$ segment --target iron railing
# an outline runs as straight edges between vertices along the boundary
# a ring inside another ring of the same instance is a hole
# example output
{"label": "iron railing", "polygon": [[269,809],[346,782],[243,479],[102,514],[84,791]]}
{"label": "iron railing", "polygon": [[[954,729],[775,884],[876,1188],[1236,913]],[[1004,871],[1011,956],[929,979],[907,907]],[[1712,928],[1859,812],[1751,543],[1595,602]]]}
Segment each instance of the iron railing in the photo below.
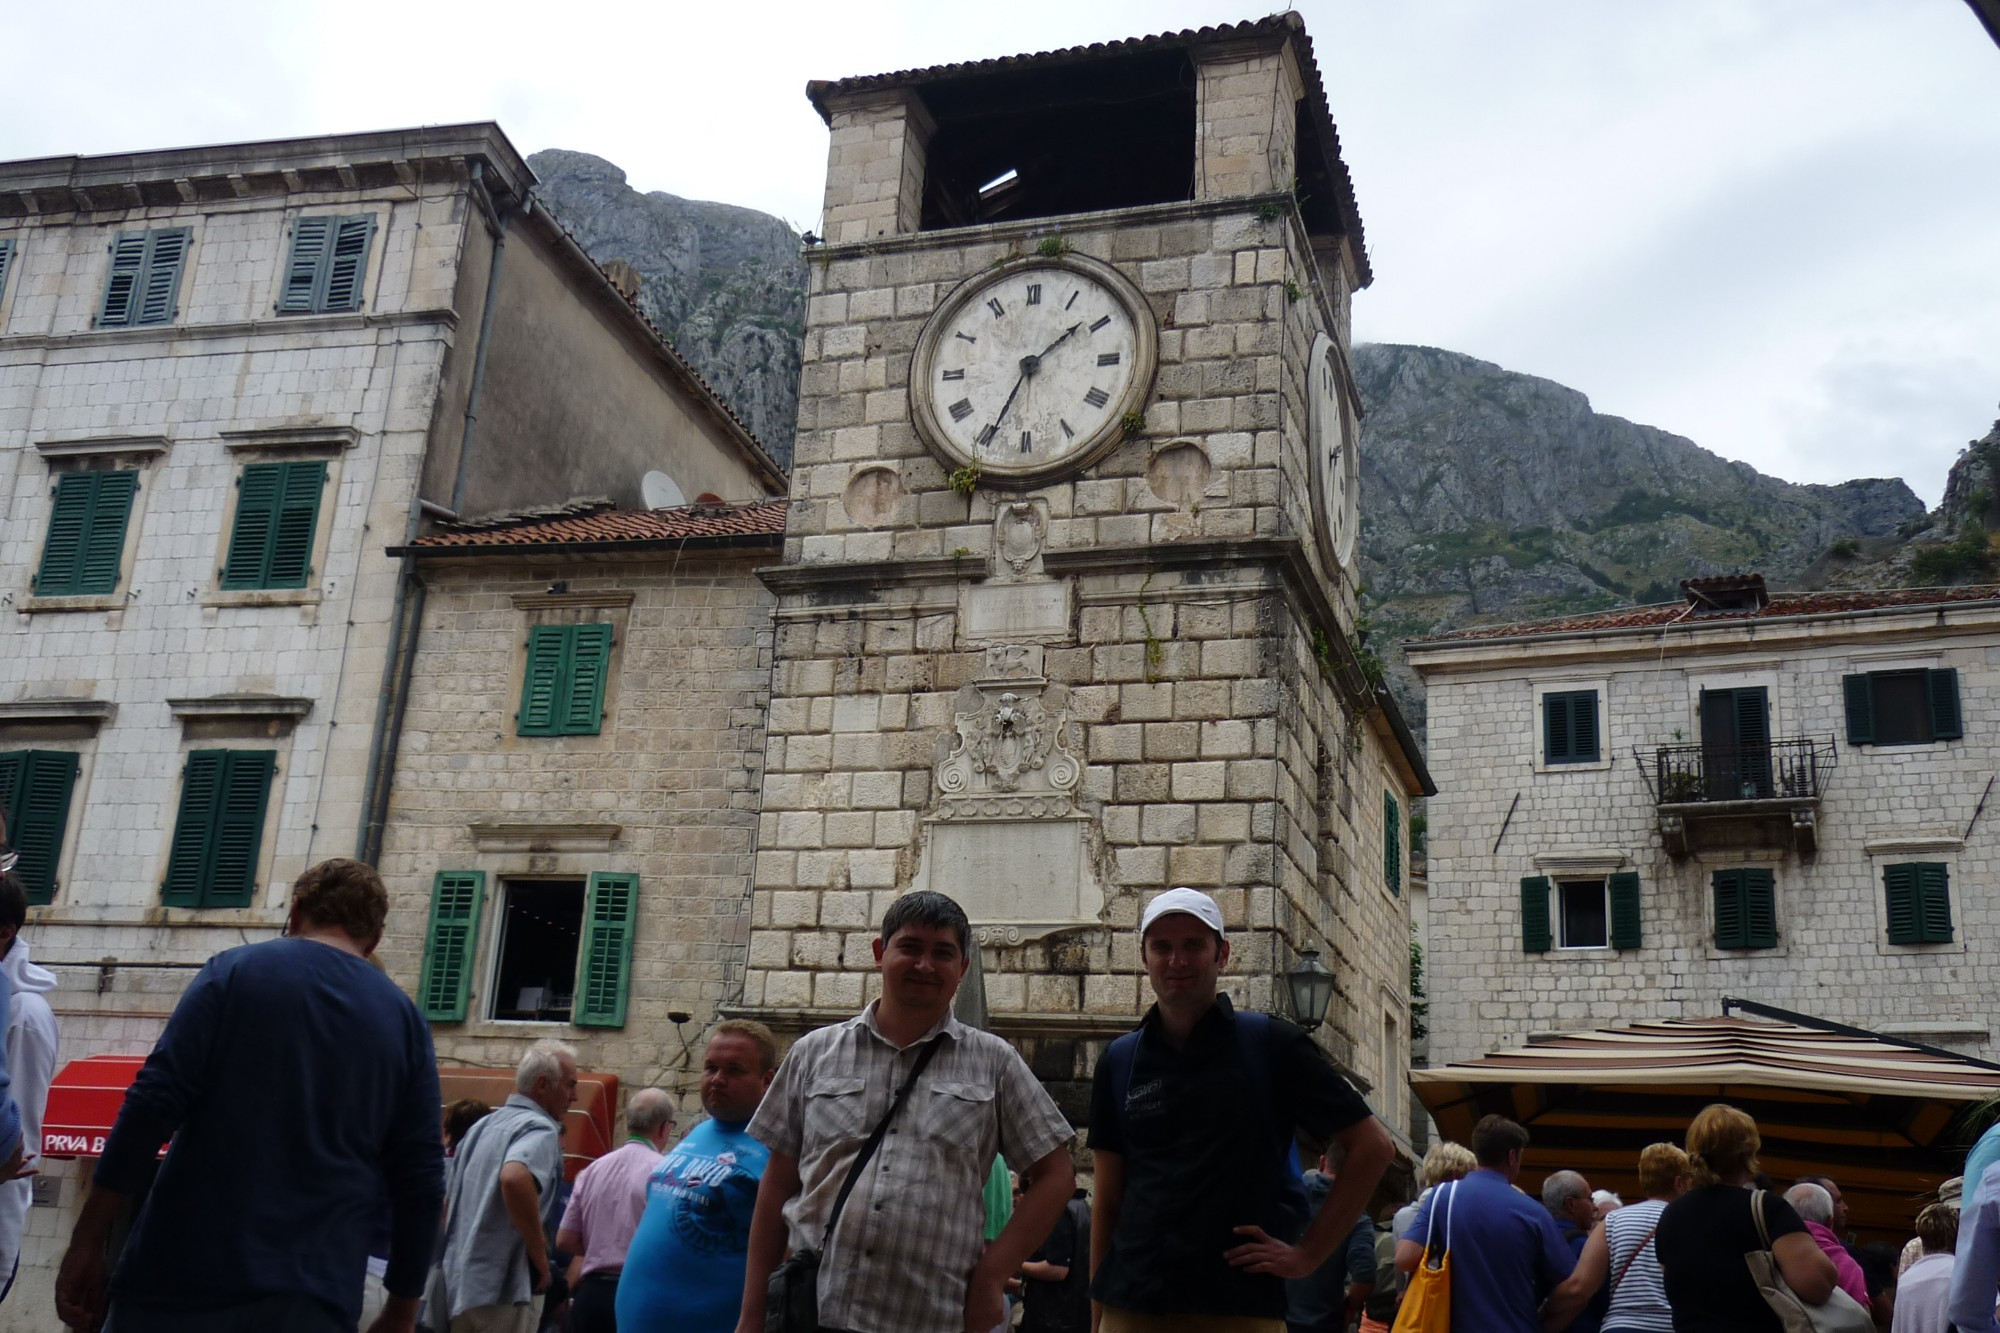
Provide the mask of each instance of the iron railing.
{"label": "iron railing", "polygon": [[1816,799],[1821,795],[1823,778],[1835,765],[1838,750],[1831,739],[1804,737],[1773,741],[1764,745],[1738,746],[1687,744],[1660,746],[1653,751],[1649,767],[1657,802],[1662,805],[1770,800]]}

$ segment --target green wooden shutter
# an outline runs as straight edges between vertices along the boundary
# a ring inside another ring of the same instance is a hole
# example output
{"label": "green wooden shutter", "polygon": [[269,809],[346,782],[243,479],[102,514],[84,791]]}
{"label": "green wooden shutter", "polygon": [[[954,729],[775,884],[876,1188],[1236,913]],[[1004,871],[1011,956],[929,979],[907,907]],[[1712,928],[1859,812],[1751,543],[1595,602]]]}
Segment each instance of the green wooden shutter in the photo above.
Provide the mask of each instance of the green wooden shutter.
{"label": "green wooden shutter", "polygon": [[1712,888],[1714,900],[1715,946],[1722,949],[1748,948],[1742,870],[1719,870],[1712,873]]}
{"label": "green wooden shutter", "polygon": [[562,734],[595,735],[600,733],[613,634],[612,625],[599,623],[570,626],[568,664],[559,697],[560,715],[556,729]]}
{"label": "green wooden shutter", "polygon": [[1575,761],[1595,763],[1600,759],[1597,717],[1598,696],[1594,690],[1572,693],[1570,702],[1571,718],[1572,754]]}
{"label": "green wooden shutter", "polygon": [[292,245],[283,288],[277,308],[280,313],[306,313],[316,310],[320,279],[336,218],[332,216],[300,217],[294,225]]}
{"label": "green wooden shutter", "polygon": [[1740,872],[1743,878],[1743,895],[1745,907],[1745,929],[1749,948],[1769,948],[1777,945],[1775,917],[1774,872],[1764,868],[1749,868]]}
{"label": "green wooden shutter", "polygon": [[1384,792],[1385,880],[1391,892],[1399,895],[1401,886],[1402,836],[1401,831],[1400,808],[1393,794]]}
{"label": "green wooden shutter", "polygon": [[322,459],[281,464],[274,519],[263,586],[270,588],[304,588],[310,580],[312,554],[320,504],[327,477],[327,464]]}
{"label": "green wooden shutter", "polygon": [[83,550],[96,501],[96,474],[85,472],[63,473],[57,480],[49,528],[34,585],[36,595],[47,596],[74,595],[77,591]]}
{"label": "green wooden shutter", "polygon": [[1640,880],[1637,872],[1617,872],[1608,877],[1608,889],[1610,924],[1610,945],[1617,949],[1631,949],[1640,947],[1642,942],[1640,902]]}
{"label": "green wooden shutter", "polygon": [[90,473],[96,480],[94,496],[79,559],[76,592],[87,595],[102,595],[114,592],[118,584],[123,551],[139,474],[130,469]]}
{"label": "green wooden shutter", "polygon": [[1543,697],[1545,764],[1569,763],[1572,747],[1568,695],[1548,694]]}
{"label": "green wooden shutter", "polygon": [[30,752],[22,750],[0,752],[0,826],[0,844],[9,845],[18,816],[17,805],[20,793],[24,790],[26,774]]}
{"label": "green wooden shutter", "polygon": [[1552,946],[1550,907],[1551,884],[1547,876],[1524,877],[1520,882],[1521,894],[1522,947],[1524,952],[1539,953],[1548,951]]}
{"label": "green wooden shutter", "polygon": [[22,780],[6,814],[11,844],[21,854],[16,870],[27,888],[30,904],[45,904],[52,901],[57,885],[56,876],[74,788],[79,769],[79,757],[74,753],[54,751],[28,751]]}
{"label": "green wooden shutter", "polygon": [[238,481],[238,498],[232,534],[220,581],[225,590],[265,588],[273,535],[276,529],[286,464],[260,463],[247,465]]}
{"label": "green wooden shutter", "polygon": [[1925,673],[1932,725],[1932,739],[1937,740],[1959,739],[1963,735],[1956,669],[1933,669]]}
{"label": "green wooden shutter", "polygon": [[1913,864],[1886,865],[1883,871],[1889,944],[1906,945],[1922,942],[1921,919],[1917,877],[1917,866]]}
{"label": "green wooden shutter", "polygon": [[162,901],[166,906],[194,907],[201,903],[222,786],[229,752],[221,750],[191,751],[184,766],[183,788],[172,840],[168,868],[162,888]]}
{"label": "green wooden shutter", "polygon": [[320,289],[317,308],[323,311],[352,311],[360,308],[362,288],[375,219],[372,214],[339,218],[330,258],[325,267],[325,277]]}
{"label": "green wooden shutter", "polygon": [[[1905,868],[1911,872],[1914,884],[1916,939],[1909,942],[1950,944],[1955,938],[1950,904],[1948,867],[1942,863],[1916,863]],[[1892,943],[1901,942],[1894,939],[1892,918]]]}
{"label": "green wooden shutter", "polygon": [[484,899],[485,873],[480,871],[441,871],[435,877],[432,909],[419,992],[419,1006],[426,1019],[436,1022],[462,1022],[466,1018],[472,968],[477,948],[479,922]]}
{"label": "green wooden shutter", "polygon": [[249,906],[253,897],[263,828],[275,769],[275,753],[268,751],[229,751],[220,793],[202,907]]}
{"label": "green wooden shutter", "polygon": [[583,934],[579,954],[579,975],[571,1021],[578,1026],[621,1027],[625,1025],[638,884],[637,875],[600,873],[589,875]]}
{"label": "green wooden shutter", "polygon": [[157,229],[148,233],[146,261],[137,285],[136,305],[131,322],[140,325],[169,324],[175,313],[175,303],[191,235],[188,228]]}
{"label": "green wooden shutter", "polygon": [[1851,674],[1843,677],[1847,738],[1850,744],[1871,744],[1874,740],[1872,678],[1866,674]]}
{"label": "green wooden shutter", "polygon": [[112,245],[110,268],[97,322],[100,327],[125,326],[131,322],[147,247],[147,232],[119,232]]}
{"label": "green wooden shutter", "polygon": [[16,239],[12,237],[0,238],[0,297],[4,297],[7,279],[16,249]]}
{"label": "green wooden shutter", "polygon": [[535,626],[530,629],[522,698],[517,718],[517,735],[558,735],[558,704],[570,655],[570,626]]}

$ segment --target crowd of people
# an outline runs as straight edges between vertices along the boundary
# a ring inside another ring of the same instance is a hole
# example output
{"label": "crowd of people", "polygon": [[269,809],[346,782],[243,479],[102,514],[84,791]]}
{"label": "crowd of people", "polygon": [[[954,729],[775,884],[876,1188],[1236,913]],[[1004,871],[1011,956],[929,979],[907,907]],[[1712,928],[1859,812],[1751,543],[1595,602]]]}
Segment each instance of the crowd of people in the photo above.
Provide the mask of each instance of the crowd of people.
{"label": "crowd of people", "polygon": [[311,868],[295,885],[284,938],[220,953],[191,982],[129,1092],[95,1173],[56,1281],[59,1317],[88,1333],[355,1333],[1005,1333],[1583,1333],[1711,1333],[1788,1328],[1768,1301],[1775,1287],[1827,1329],[1999,1333],[2000,1164],[1964,1200],[1950,1187],[1919,1214],[1908,1252],[1851,1244],[1838,1183],[1814,1176],[1781,1191],[1758,1177],[1756,1124],[1727,1104],[1704,1109],[1678,1144],[1655,1143],[1638,1156],[1641,1198],[1628,1204],[1567,1169],[1545,1176],[1538,1200],[1516,1187],[1528,1133],[1499,1115],[1425,1154],[1419,1198],[1366,1215],[1393,1154],[1392,1138],[1308,1034],[1286,1020],[1235,1007],[1218,984],[1232,952],[1221,909],[1206,893],[1173,888],[1146,904],[1137,943],[1157,1003],[1096,1062],[1087,1143],[1094,1188],[1078,1189],[1072,1126],[1011,1044],[957,1019],[953,1003],[974,947],[965,912],[943,893],[910,892],[890,905],[873,946],[881,994],[853,1018],[802,1035],[784,1055],[767,1027],[740,1018],[715,1025],[702,1056],[699,1122],[678,1137],[672,1093],[640,1088],[626,1099],[627,1140],[566,1181],[562,1129],[578,1090],[577,1051],[554,1039],[530,1046],[503,1105],[442,1104],[428,1024],[370,957],[381,940],[388,895],[370,867],[342,859]]}

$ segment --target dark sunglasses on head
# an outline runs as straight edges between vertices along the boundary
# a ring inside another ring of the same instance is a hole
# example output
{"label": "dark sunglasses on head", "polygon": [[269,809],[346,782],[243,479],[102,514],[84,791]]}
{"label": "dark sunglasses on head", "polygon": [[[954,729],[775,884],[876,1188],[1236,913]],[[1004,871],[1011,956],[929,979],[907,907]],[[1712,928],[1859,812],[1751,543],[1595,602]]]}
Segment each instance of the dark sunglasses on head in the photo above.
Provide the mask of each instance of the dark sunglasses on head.
{"label": "dark sunglasses on head", "polygon": [[18,862],[20,852],[0,844],[0,873],[5,873],[12,870]]}

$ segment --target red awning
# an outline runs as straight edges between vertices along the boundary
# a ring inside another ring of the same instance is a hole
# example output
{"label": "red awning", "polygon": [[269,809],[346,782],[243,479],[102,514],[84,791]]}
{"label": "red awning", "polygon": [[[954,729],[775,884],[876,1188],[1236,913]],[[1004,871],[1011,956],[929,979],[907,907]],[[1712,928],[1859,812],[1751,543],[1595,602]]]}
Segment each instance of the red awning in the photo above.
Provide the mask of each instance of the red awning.
{"label": "red awning", "polygon": [[50,1086],[44,1118],[41,1156],[48,1158],[71,1158],[101,1155],[127,1089],[146,1060],[144,1056],[105,1056],[72,1060],[63,1067]]}
{"label": "red awning", "polygon": [[[65,1065],[51,1084],[44,1120],[42,1157],[69,1158],[101,1155],[126,1093],[146,1057],[104,1055],[74,1060]],[[572,1181],[584,1166],[615,1147],[619,1080],[616,1074],[580,1072],[577,1099],[566,1120],[563,1137],[565,1173]],[[444,1065],[439,1071],[443,1103],[470,1097],[498,1107],[514,1089],[514,1070],[508,1069]]]}

